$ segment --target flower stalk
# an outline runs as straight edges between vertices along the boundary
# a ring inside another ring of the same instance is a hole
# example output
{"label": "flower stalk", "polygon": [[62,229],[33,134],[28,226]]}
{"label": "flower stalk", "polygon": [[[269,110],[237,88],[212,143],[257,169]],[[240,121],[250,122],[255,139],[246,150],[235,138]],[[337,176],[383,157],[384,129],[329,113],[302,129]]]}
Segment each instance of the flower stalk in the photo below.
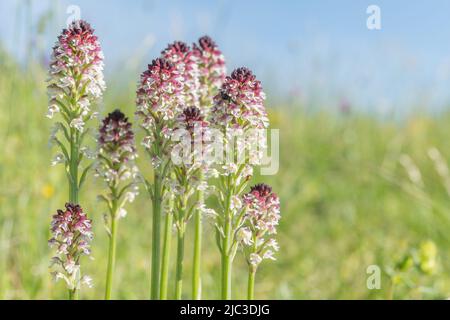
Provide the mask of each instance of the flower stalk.
{"label": "flower stalk", "polygon": [[[225,78],[226,72],[224,56],[215,43],[209,36],[204,36],[199,39],[198,44],[194,44],[192,50],[194,59],[198,68],[198,88],[199,92],[198,101],[198,106],[204,115],[208,116],[212,106],[213,98],[217,93],[221,86]],[[201,261],[202,239],[202,209],[204,206],[205,197],[203,188],[197,191],[197,208],[194,214],[194,242],[193,263],[192,286],[192,299],[201,300]],[[199,175],[200,184],[206,179],[203,170],[200,170]]]}
{"label": "flower stalk", "polygon": [[[112,219],[111,218],[111,223],[109,241],[108,263],[107,268],[106,284],[105,293],[105,300],[110,300],[112,295],[113,273],[114,273],[116,256],[116,249],[117,229],[118,219],[116,218],[117,210]],[[112,206],[118,206],[115,202]]]}
{"label": "flower stalk", "polygon": [[280,206],[278,196],[272,192],[272,188],[265,184],[257,184],[251,188],[249,193],[243,195],[242,200],[244,204],[244,221],[243,225],[238,231],[238,240],[242,246],[248,266],[248,293],[247,297],[250,301],[254,299],[254,294],[255,278],[258,266],[265,259],[275,260],[274,253],[280,249],[274,237],[280,217]]}
{"label": "flower stalk", "polygon": [[71,128],[70,131],[70,153],[69,170],[70,174],[69,193],[69,201],[72,203],[78,203],[78,195],[79,191],[78,180],[78,166],[79,144],[79,133],[75,129]]}
{"label": "flower stalk", "polygon": [[[194,199],[197,190],[204,189],[204,184],[200,177],[200,173],[204,169],[203,154],[203,149],[196,148],[196,142],[201,144],[208,133],[207,127],[208,125],[199,109],[195,107],[188,107],[177,117],[174,129],[173,139],[178,138],[183,142],[174,146],[172,157],[174,163],[172,168],[174,180],[170,182],[171,186],[172,192],[179,195],[175,202],[174,220],[177,231],[177,257],[176,280],[175,292],[177,299],[181,299],[182,293],[183,275],[184,241],[187,224],[198,205]],[[181,152],[181,157],[177,158],[176,154],[180,155]]]}
{"label": "flower stalk", "polygon": [[185,218],[186,213],[187,201],[185,195],[182,200],[181,207],[178,214],[178,219],[181,223],[177,225],[177,253],[176,274],[175,297],[176,300],[181,300],[182,296],[183,280],[183,273],[184,251],[185,233],[186,225],[183,221]]}
{"label": "flower stalk", "polygon": [[143,143],[151,159],[154,172],[152,182],[144,180],[152,202],[153,215],[152,222],[152,252],[151,275],[151,299],[160,299],[161,235],[162,206],[165,196],[166,190],[164,183],[168,175],[170,164],[169,154],[170,150],[170,132],[175,115],[184,101],[183,88],[183,78],[177,68],[165,58],[159,58],[152,61],[146,71],[142,73],[137,92],[137,114],[141,121],[141,125],[146,134]]}
{"label": "flower stalk", "polygon": [[108,261],[106,275],[105,299],[110,300],[112,296],[113,284],[113,277],[116,259],[116,252],[117,232],[119,219],[126,217],[125,204],[134,200],[138,190],[136,184],[137,168],[134,164],[134,160],[137,156],[131,124],[122,112],[117,109],[106,117],[99,128],[96,175],[102,178],[108,190],[99,196],[100,201],[105,202],[108,209],[108,215],[105,216],[105,225],[109,238],[109,246]]}
{"label": "flower stalk", "polygon": [[63,279],[67,286],[70,300],[78,299],[78,291],[82,285],[92,286],[92,279],[87,275],[82,275],[80,261],[83,255],[90,256],[90,243],[93,237],[91,226],[91,220],[88,219],[82,208],[78,205],[66,203],[64,210],[57,210],[57,212],[53,217],[51,226],[52,238],[48,241],[50,246],[56,248],[56,254],[51,261],[51,266],[55,270],[51,272],[55,280]]}
{"label": "flower stalk", "polygon": [[[62,152],[57,155],[51,164],[65,163],[69,184],[69,200],[74,203],[78,203],[79,192],[90,166],[86,167],[80,176],[79,169],[84,157],[90,157],[88,150],[83,144],[84,139],[89,131],[85,128],[88,122],[97,115],[91,110],[90,105],[99,99],[105,89],[105,84],[103,78],[103,55],[97,37],[93,34],[93,30],[87,22],[80,20],[73,22],[68,29],[63,30],[53,50],[49,73],[48,88],[49,105],[47,117],[53,119],[56,114],[60,114],[62,121],[56,121],[49,142],[56,144]],[[57,135],[62,131],[63,140]]]}
{"label": "flower stalk", "polygon": [[221,253],[222,276],[221,287],[221,297],[226,300],[231,299],[232,264],[238,247],[237,231],[241,228],[244,221],[244,211],[242,207],[241,196],[248,182],[253,174],[253,165],[259,165],[262,158],[262,152],[254,152],[256,143],[258,149],[263,149],[265,145],[253,131],[267,128],[268,120],[263,103],[265,96],[260,83],[248,68],[237,68],[225,80],[219,92],[214,99],[214,104],[210,114],[210,121],[215,127],[223,132],[223,142],[227,155],[226,161],[221,169],[217,196],[221,210],[216,216],[216,237],[218,246]]}
{"label": "flower stalk", "polygon": [[[93,163],[82,167],[84,158],[95,158],[83,143],[88,132],[87,123],[96,116],[96,112],[92,112],[91,105],[101,97],[105,88],[103,77],[103,54],[99,43],[94,31],[88,23],[82,20],[75,20],[59,36],[53,50],[49,70],[49,76],[47,88],[49,100],[47,117],[52,119],[58,114],[60,119],[54,125],[50,139],[50,144],[56,144],[60,150],[52,162],[52,165],[64,164],[69,186],[69,203],[75,207],[79,202],[79,192]],[[72,282],[69,291],[69,298],[75,300],[78,296],[78,287]]]}
{"label": "flower stalk", "polygon": [[171,249],[172,233],[173,221],[174,199],[175,197],[173,193],[169,198],[168,208],[165,213],[164,235],[163,248],[163,252],[161,270],[160,296],[160,300],[166,300],[168,292],[169,270]]}
{"label": "flower stalk", "polygon": [[254,300],[254,290],[255,282],[256,270],[252,269],[249,269],[248,278],[248,282],[247,299],[250,300]]}
{"label": "flower stalk", "polygon": [[[201,259],[202,237],[202,213],[201,209],[196,208],[194,215],[194,242],[193,265],[192,288],[192,299],[199,300],[201,299]],[[201,189],[197,191],[197,202],[198,206],[204,206],[204,190]],[[199,173],[199,178],[200,182],[204,182],[204,176],[202,170]]]}
{"label": "flower stalk", "polygon": [[218,220],[216,223],[218,244],[221,251],[221,272],[222,276],[221,289],[221,298],[225,300],[231,300],[232,271],[232,266],[237,249],[237,240],[235,236],[235,230],[237,230],[241,224],[242,219],[242,215],[238,214],[240,207],[237,203],[233,203],[233,199],[237,199],[235,185],[239,178],[236,179],[237,176],[229,175],[224,180],[222,194],[226,189],[225,194],[226,194],[224,204],[221,206],[225,209],[220,216],[217,216]]}
{"label": "flower stalk", "polygon": [[160,272],[161,230],[161,224],[162,214],[161,210],[162,206],[162,193],[161,189],[162,179],[161,174],[162,174],[159,170],[155,170],[154,175],[154,180],[153,184],[154,188],[153,193],[153,208],[152,251],[152,267],[151,277],[152,281],[151,290],[151,299],[159,299],[160,283]]}
{"label": "flower stalk", "polygon": [[183,273],[184,248],[184,241],[185,231],[183,230],[179,230],[177,236],[177,259],[176,278],[175,299],[177,300],[181,300],[182,296]]}

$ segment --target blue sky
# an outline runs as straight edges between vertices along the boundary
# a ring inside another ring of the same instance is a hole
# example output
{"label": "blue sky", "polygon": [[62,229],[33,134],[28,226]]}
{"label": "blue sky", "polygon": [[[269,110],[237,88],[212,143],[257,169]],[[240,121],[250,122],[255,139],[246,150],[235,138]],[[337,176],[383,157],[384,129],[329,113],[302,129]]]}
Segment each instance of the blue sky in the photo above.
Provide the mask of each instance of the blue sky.
{"label": "blue sky", "polygon": [[[225,53],[230,69],[243,65],[250,67],[275,94],[292,94],[308,102],[326,103],[345,99],[362,108],[392,109],[400,106],[419,107],[424,104],[437,108],[446,104],[449,98],[450,78],[450,1],[441,0],[419,1],[393,0],[365,0],[279,1],[260,0],[182,1],[135,0],[125,1],[49,0],[31,1],[31,23],[26,17],[24,6],[25,0],[2,0],[0,4],[0,40],[18,57],[24,57],[26,26],[35,30],[43,13],[51,7],[55,16],[39,40],[42,46],[49,49],[68,16],[65,9],[72,4],[81,8],[81,17],[91,22],[101,39],[108,69],[116,71],[124,68],[140,70],[169,42],[178,39],[191,43],[205,33],[213,37]],[[381,30],[368,30],[366,26],[366,8],[373,3],[381,8]]]}

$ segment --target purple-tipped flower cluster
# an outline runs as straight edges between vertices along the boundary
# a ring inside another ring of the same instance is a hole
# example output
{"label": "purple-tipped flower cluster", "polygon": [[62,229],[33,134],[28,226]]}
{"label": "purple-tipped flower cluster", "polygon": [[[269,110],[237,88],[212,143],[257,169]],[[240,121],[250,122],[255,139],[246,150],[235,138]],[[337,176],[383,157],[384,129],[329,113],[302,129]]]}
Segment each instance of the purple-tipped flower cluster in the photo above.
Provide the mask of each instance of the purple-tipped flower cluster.
{"label": "purple-tipped flower cluster", "polygon": [[90,108],[91,103],[101,97],[105,88],[105,83],[103,77],[103,61],[104,57],[98,40],[94,33],[94,31],[88,23],[82,20],[78,20],[71,23],[69,27],[63,30],[54,47],[50,65],[48,85],[49,104],[48,117],[52,118],[55,113],[62,112],[65,119],[69,121],[69,125],[77,130],[82,131],[85,123],[92,115]]}
{"label": "purple-tipped flower cluster", "polygon": [[80,264],[80,258],[84,255],[90,255],[90,243],[93,237],[91,226],[91,220],[88,218],[79,205],[67,203],[64,210],[58,210],[54,216],[51,225],[51,229],[53,236],[49,241],[49,245],[56,248],[56,255],[52,259],[52,265],[57,265],[60,270],[53,272],[55,279],[64,279],[70,289],[78,289],[82,283],[91,286],[91,278],[88,276],[81,277]]}
{"label": "purple-tipped flower cluster", "polygon": [[[143,144],[151,154],[153,164],[156,168],[162,161],[161,157],[170,153],[170,144],[163,142],[167,140],[176,126],[180,126],[179,120],[183,117],[183,111],[186,105],[199,108],[204,116],[209,110],[212,93],[216,93],[225,76],[225,64],[223,56],[213,41],[208,37],[203,37],[191,48],[184,42],[176,41],[168,45],[166,49],[161,52],[161,57],[153,60],[146,71],[142,73],[137,92],[137,114],[142,120],[142,126],[147,132],[147,136],[143,139]],[[168,147],[164,150],[160,149],[163,145]]]}
{"label": "purple-tipped flower cluster", "polygon": [[280,219],[280,206],[279,197],[273,192],[271,187],[265,184],[258,184],[250,188],[250,192],[244,195],[242,201],[246,210],[245,219],[245,226],[239,232],[239,237],[242,244],[247,247],[251,248],[247,258],[250,265],[256,267],[264,259],[274,259],[274,252],[279,250],[277,242],[273,237],[276,232],[276,228]]}
{"label": "purple-tipped flower cluster", "polygon": [[137,92],[137,114],[143,118],[143,127],[150,130],[154,125],[156,121],[168,120],[173,119],[180,109],[184,102],[183,85],[183,77],[177,67],[166,59],[159,58],[152,61],[147,70],[142,73]]}
{"label": "purple-tipped flower cluster", "polygon": [[[123,189],[124,192],[114,192],[114,194],[119,194],[124,197],[124,201],[132,202],[137,194],[138,189],[134,182],[138,173],[138,170],[133,161],[137,156],[134,140],[134,134],[132,130],[132,126],[128,119],[121,111],[117,109],[106,117],[103,121],[99,130],[98,145],[98,163],[96,169],[97,175],[102,177],[110,189],[118,190],[120,186],[121,182],[131,180],[133,183],[125,185],[127,190]],[[121,212],[120,215],[123,216],[127,213],[120,207]]]}
{"label": "purple-tipped flower cluster", "polygon": [[[175,171],[181,170],[182,174],[176,176],[175,180],[169,179],[168,183],[170,189],[190,193],[196,189],[206,191],[207,187],[206,182],[198,178],[199,173],[198,169],[201,169],[204,174],[208,174],[209,166],[205,155],[209,150],[210,146],[209,142],[211,133],[208,126],[208,123],[199,108],[195,107],[187,107],[178,116],[174,125],[174,129],[172,139],[181,141],[174,144],[171,153],[171,159],[176,166]],[[189,192],[183,188],[182,184],[188,184]]]}
{"label": "purple-tipped flower cluster", "polygon": [[212,102],[211,96],[212,98],[221,87],[226,77],[226,69],[224,56],[215,43],[209,36],[204,36],[199,39],[198,44],[194,44],[192,51],[198,66],[200,87],[199,86],[200,104],[207,112]]}
{"label": "purple-tipped flower cluster", "polygon": [[177,67],[166,59],[159,58],[152,61],[147,70],[142,73],[140,82],[138,86],[136,103],[137,107],[137,114],[141,119],[141,126],[146,130],[146,135],[143,140],[142,144],[151,155],[153,168],[158,168],[163,160],[162,157],[168,153],[166,141],[170,136],[173,129],[172,125],[175,118],[182,110],[182,106],[185,100],[185,93],[183,81],[183,76]]}
{"label": "purple-tipped flower cluster", "polygon": [[134,142],[134,134],[132,130],[132,125],[121,111],[117,109],[106,117],[103,121],[99,130],[98,145],[99,149],[98,151],[100,163],[97,167],[97,173],[102,176],[109,185],[114,187],[118,185],[120,181],[129,179],[135,175],[137,170],[132,160],[136,158],[137,154]]}
{"label": "purple-tipped flower cluster", "polygon": [[185,157],[184,164],[189,166],[192,170],[192,164],[196,168],[200,166],[205,170],[207,169],[205,155],[208,151],[210,146],[209,142],[211,133],[209,129],[209,125],[200,109],[196,107],[186,107],[176,120],[174,132],[182,134],[180,138],[184,143],[182,144],[184,148],[188,148],[187,153],[188,158]]}
{"label": "purple-tipped flower cluster", "polygon": [[219,92],[214,99],[214,105],[211,112],[211,122],[221,127],[229,128],[256,129],[268,128],[268,120],[266,111],[264,105],[265,96],[260,83],[249,69],[243,67],[237,69],[232,72],[231,76],[227,76]]}
{"label": "purple-tipped flower cluster", "polygon": [[177,127],[180,128],[184,129],[190,132],[190,133],[194,133],[194,129],[198,126],[202,127],[206,127],[208,124],[204,119],[204,117],[201,112],[199,108],[195,107],[188,107],[183,110],[183,111],[177,118]]}
{"label": "purple-tipped flower cluster", "polygon": [[191,48],[185,43],[180,41],[176,41],[168,46],[166,49],[162,51],[161,56],[176,67],[183,80],[183,84],[184,104],[187,105],[198,106],[199,102],[199,70],[198,65],[195,60]]}
{"label": "purple-tipped flower cluster", "polygon": [[110,155],[113,162],[125,162],[136,157],[136,150],[134,144],[134,134],[131,127],[132,126],[127,117],[118,109],[117,109],[111,113],[102,121],[102,125],[99,130],[99,137],[98,139],[99,145],[102,151]]}

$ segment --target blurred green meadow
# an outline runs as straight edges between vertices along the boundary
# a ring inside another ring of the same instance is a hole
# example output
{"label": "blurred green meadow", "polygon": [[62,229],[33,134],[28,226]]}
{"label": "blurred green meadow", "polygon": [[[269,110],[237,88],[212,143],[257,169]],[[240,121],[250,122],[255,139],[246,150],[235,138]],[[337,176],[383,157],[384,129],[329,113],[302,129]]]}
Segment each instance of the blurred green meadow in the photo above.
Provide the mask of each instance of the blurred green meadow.
{"label": "blurred green meadow", "polygon": [[[406,254],[411,253],[419,260],[424,255],[416,250],[424,241],[431,241],[437,249],[436,259],[432,259],[428,272],[412,269],[394,278],[397,283],[393,297],[397,299],[441,299],[450,296],[450,208],[450,174],[448,170],[450,155],[450,112],[433,116],[419,112],[401,120],[391,120],[353,111],[344,113],[318,107],[311,111],[300,103],[286,99],[272,100],[269,87],[267,106],[270,113],[271,127],[280,129],[280,168],[277,175],[253,178],[271,184],[280,197],[282,218],[278,233],[281,248],[276,260],[263,263],[257,274],[256,297],[262,299],[382,299],[390,297],[393,267],[399,269]],[[50,162],[56,151],[47,145],[52,122],[45,118],[47,104],[44,68],[37,65],[21,68],[12,57],[2,52],[0,60],[0,299],[65,299],[67,293],[63,283],[53,283],[49,273],[49,262],[52,252],[47,243],[52,213],[64,205],[68,193],[62,167],[51,167]],[[137,199],[128,209],[128,216],[120,221],[114,299],[148,299],[150,290],[151,206],[146,191],[142,187]],[[94,224],[93,260],[83,259],[82,268],[94,278],[94,288],[81,290],[81,299],[102,299],[104,290],[108,240],[103,224],[104,206],[95,199],[102,185],[91,175],[82,191],[81,202]],[[207,220],[205,224],[203,262],[203,296],[206,300],[219,298],[219,257],[213,237],[214,227]],[[127,83],[108,83],[104,101],[99,107],[101,117],[118,106],[133,120],[136,76]],[[238,256],[234,267],[233,298],[246,298],[246,269],[242,256]],[[186,249],[185,298],[189,298],[192,254],[192,232],[189,232]],[[370,290],[367,285],[367,267],[378,265],[381,271],[381,288]],[[140,147],[139,167],[146,177],[151,177],[150,161]],[[137,133],[137,142],[142,138],[142,132]]]}

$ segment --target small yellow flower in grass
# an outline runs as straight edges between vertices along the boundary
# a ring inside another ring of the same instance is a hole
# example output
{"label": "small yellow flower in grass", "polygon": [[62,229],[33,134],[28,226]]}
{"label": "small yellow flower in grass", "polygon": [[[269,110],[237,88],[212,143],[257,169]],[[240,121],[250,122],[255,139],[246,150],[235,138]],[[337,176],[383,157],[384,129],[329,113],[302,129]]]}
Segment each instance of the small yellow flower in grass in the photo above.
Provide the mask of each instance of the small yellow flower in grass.
{"label": "small yellow flower in grass", "polygon": [[42,187],[41,192],[42,196],[47,199],[51,198],[54,194],[54,188],[53,186],[49,184],[46,184]]}
{"label": "small yellow flower in grass", "polygon": [[418,254],[419,258],[419,267],[422,272],[426,274],[432,274],[436,271],[437,267],[437,248],[434,242],[433,242],[429,240],[428,241],[422,242],[420,245]]}

